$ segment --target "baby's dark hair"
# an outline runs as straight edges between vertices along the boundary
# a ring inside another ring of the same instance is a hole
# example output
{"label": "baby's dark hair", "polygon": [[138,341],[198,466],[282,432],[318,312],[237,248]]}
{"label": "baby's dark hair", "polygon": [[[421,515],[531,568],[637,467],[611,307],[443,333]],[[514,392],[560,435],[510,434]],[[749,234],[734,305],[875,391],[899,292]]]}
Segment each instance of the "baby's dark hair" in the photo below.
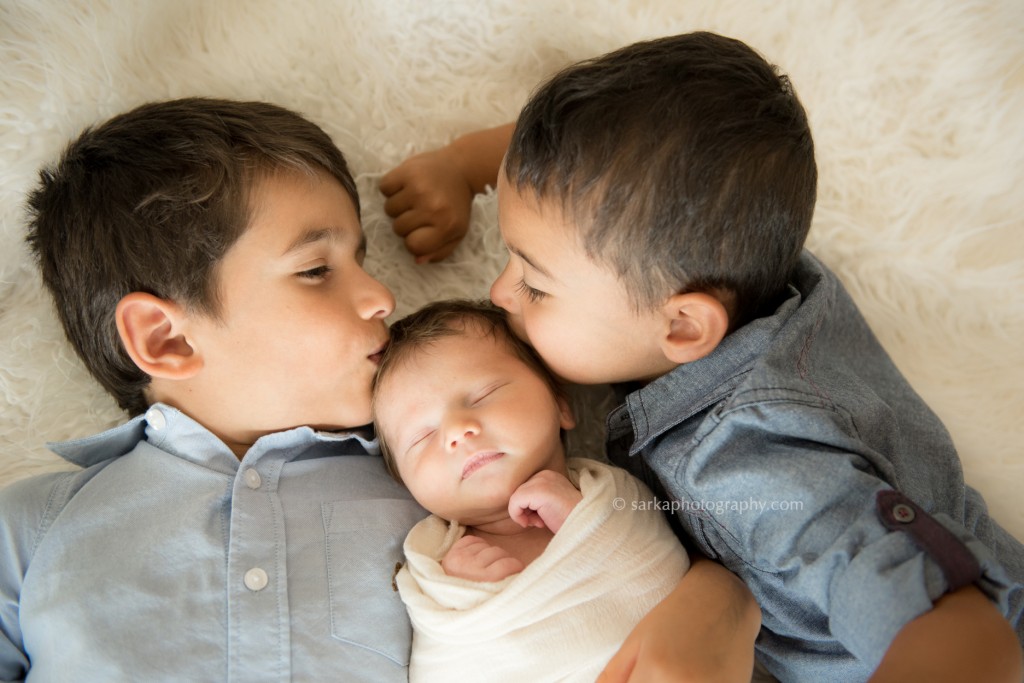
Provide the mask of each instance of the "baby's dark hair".
{"label": "baby's dark hair", "polygon": [[116,305],[128,293],[143,292],[174,301],[189,310],[219,317],[218,263],[249,225],[252,212],[251,195],[257,182],[284,168],[310,174],[322,169],[339,181],[359,210],[356,186],[342,153],[321,128],[292,111],[268,103],[189,98],[146,104],[84,131],[68,146],[56,164],[41,171],[39,184],[27,199],[30,218],[27,237],[68,338],[89,371],[131,416],[147,410],[145,391],[151,379],[134,364],[121,343],[115,321]]}
{"label": "baby's dark hair", "polygon": [[793,272],[809,230],[815,202],[817,176],[812,139],[806,115],[787,78],[742,42],[702,31],[642,42],[567,68],[539,88],[519,116],[503,169],[508,182],[517,192],[531,191],[538,200],[559,202],[565,217],[577,226],[584,249],[591,258],[612,268],[623,282],[637,311],[654,307],[673,294],[694,291],[730,293],[732,329],[773,310]]}
{"label": "baby's dark hair", "polygon": [[[377,422],[378,389],[390,374],[422,349],[441,339],[465,334],[469,325],[475,325],[486,335],[504,344],[508,351],[532,369],[550,388],[554,396],[564,396],[563,388],[531,346],[517,337],[508,325],[505,311],[484,300],[451,299],[432,303],[394,323],[390,329],[390,341],[384,352],[372,383],[374,423]],[[389,473],[401,484],[401,480],[393,455],[379,428],[377,432],[385,465]]]}

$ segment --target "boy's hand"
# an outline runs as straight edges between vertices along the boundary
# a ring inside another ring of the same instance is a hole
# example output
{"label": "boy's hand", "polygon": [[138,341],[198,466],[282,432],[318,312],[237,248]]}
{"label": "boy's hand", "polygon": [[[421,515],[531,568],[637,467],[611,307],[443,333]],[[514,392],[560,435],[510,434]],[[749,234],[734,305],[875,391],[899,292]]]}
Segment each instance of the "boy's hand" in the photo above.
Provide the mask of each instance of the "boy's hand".
{"label": "boy's hand", "polygon": [[385,212],[394,219],[393,228],[395,233],[404,238],[406,248],[414,255],[417,263],[443,260],[453,251],[468,231],[474,191],[461,169],[451,149],[446,147],[411,157],[385,175],[380,182],[380,190],[387,198],[384,205]]}
{"label": "boy's hand", "polygon": [[386,213],[394,219],[394,231],[405,240],[406,247],[416,258],[417,263],[440,261],[452,252],[468,231],[471,214],[473,196],[496,184],[499,167],[512,135],[514,124],[507,124],[497,127],[475,131],[457,138],[445,147],[411,157],[385,175],[380,181],[380,190],[387,198],[384,206]]}
{"label": "boy's hand", "polygon": [[454,543],[442,560],[440,565],[447,575],[474,581],[487,582],[499,581],[524,569],[524,564],[501,548],[491,545],[479,537],[466,535]]}
{"label": "boy's hand", "polygon": [[517,488],[510,498],[508,510],[512,520],[524,527],[546,527],[553,533],[557,533],[571,512],[582,499],[582,495],[565,476],[550,470],[544,470],[537,473]]}
{"label": "boy's hand", "polygon": [[746,586],[726,569],[704,558],[695,557],[688,572],[675,590],[640,621],[598,678],[598,683],[651,682],[679,683],[685,681],[750,683],[754,660],[754,642],[760,628],[760,610]]}
{"label": "boy's hand", "polygon": [[1021,648],[1013,629],[991,601],[976,586],[967,586],[940,598],[931,610],[911,621],[899,631],[871,679],[872,683],[913,680],[942,681],[975,681],[1019,683],[1024,673]]}

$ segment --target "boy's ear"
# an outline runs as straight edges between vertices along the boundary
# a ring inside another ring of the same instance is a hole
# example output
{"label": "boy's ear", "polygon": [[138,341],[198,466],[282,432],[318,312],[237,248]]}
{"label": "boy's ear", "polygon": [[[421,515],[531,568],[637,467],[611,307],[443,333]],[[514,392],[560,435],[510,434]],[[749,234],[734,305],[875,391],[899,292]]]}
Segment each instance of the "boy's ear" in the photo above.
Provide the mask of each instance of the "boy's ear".
{"label": "boy's ear", "polygon": [[116,307],[116,323],[119,334],[129,356],[140,369],[151,377],[179,380],[193,377],[202,367],[202,359],[182,331],[186,318],[180,306],[175,303],[147,293],[133,292],[122,298]]}
{"label": "boy's ear", "polygon": [[729,318],[726,306],[717,298],[707,293],[691,292],[671,296],[666,301],[662,309],[666,324],[661,343],[662,350],[666,358],[677,365],[694,361],[704,357],[711,353],[727,334],[729,326]]}
{"label": "boy's ear", "polygon": [[574,415],[566,395],[559,393],[556,398],[560,414],[560,425],[563,430],[572,430],[576,425]]}

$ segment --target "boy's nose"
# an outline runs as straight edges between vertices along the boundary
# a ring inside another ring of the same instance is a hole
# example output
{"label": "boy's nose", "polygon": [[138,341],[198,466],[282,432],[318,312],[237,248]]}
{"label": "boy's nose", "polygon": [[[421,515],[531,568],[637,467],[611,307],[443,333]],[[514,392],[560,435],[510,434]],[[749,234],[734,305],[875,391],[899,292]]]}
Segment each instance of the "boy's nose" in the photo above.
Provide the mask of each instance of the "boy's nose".
{"label": "boy's nose", "polygon": [[490,291],[490,298],[493,303],[510,313],[514,313],[515,299],[510,281],[512,277],[509,264],[507,264],[492,285]]}
{"label": "boy's nose", "polygon": [[396,304],[394,296],[386,286],[367,274],[359,292],[358,307],[359,315],[367,320],[378,318],[384,319],[393,312]]}

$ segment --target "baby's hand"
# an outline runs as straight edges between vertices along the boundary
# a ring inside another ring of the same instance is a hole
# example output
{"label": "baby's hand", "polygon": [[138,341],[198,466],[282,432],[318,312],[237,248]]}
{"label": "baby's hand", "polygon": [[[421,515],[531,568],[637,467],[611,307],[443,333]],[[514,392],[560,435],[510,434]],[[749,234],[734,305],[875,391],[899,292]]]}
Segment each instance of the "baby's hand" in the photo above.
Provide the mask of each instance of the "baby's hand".
{"label": "baby's hand", "polygon": [[501,548],[491,545],[479,537],[466,535],[454,543],[442,560],[440,565],[447,575],[474,581],[487,582],[499,581],[524,569],[524,564]]}
{"label": "baby's hand", "polygon": [[417,264],[443,260],[453,251],[466,234],[469,228],[474,191],[449,149],[443,148],[410,157],[386,174],[380,181],[380,190],[387,197],[384,207],[386,213],[394,219],[393,228],[395,233],[404,238],[406,249],[416,257]]}
{"label": "baby's hand", "polygon": [[546,527],[553,533],[557,533],[571,512],[582,499],[582,495],[565,476],[550,470],[544,470],[537,473],[517,488],[510,498],[508,510],[512,519],[523,527]]}

